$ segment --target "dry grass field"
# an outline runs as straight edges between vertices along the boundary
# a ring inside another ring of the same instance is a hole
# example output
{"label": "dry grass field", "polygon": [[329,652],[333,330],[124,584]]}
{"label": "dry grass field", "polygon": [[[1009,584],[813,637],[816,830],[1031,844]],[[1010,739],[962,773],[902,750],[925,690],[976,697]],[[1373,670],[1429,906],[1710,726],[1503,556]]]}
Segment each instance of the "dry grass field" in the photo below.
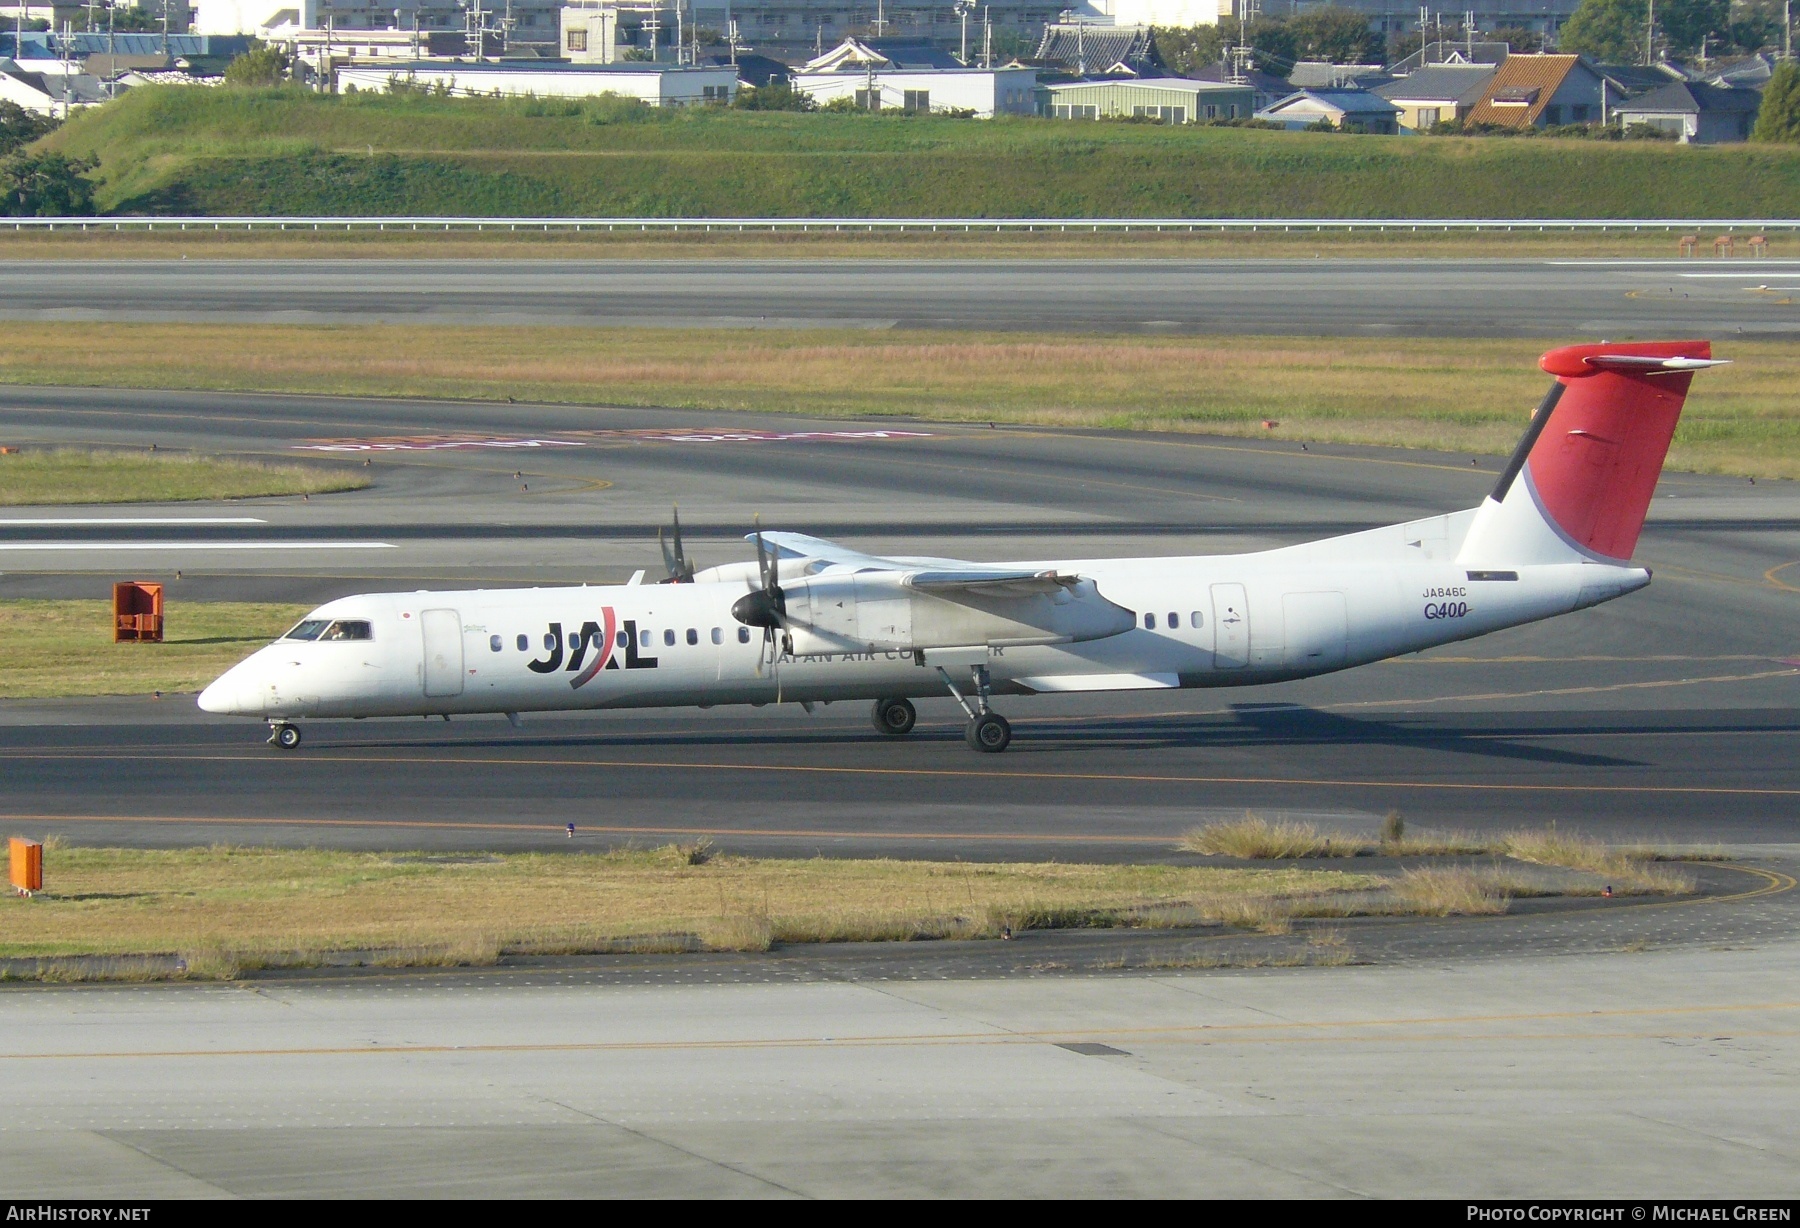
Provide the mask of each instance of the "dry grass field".
{"label": "dry grass field", "polygon": [[[1039,335],[914,332],[456,327],[14,323],[0,339],[0,383],[223,389],[354,395],[460,398],[800,413],[836,417],[896,415],[928,419],[1261,435],[1273,419],[1275,437],[1501,454],[1511,450],[1547,383],[1535,360],[1551,341]],[[1736,362],[1709,374],[1688,407],[1671,456],[1673,468],[1767,477],[1800,478],[1800,351],[1782,342],[1732,341],[1719,351]]]}
{"label": "dry grass field", "polygon": [[[1663,864],[1664,856],[1654,849],[1614,847],[1593,838],[1555,828],[1520,830],[1485,837],[1467,833],[1427,833],[1408,836],[1395,815],[1378,838],[1323,832],[1313,824],[1247,814],[1241,819],[1219,822],[1189,832],[1180,844],[1187,851],[1247,860],[1286,860],[1369,856],[1455,858],[1479,856],[1575,871],[1592,877],[1590,884],[1563,883],[1563,893],[1594,893],[1608,886],[1617,894],[1678,894],[1692,890],[1692,879],[1686,873]],[[1455,876],[1469,867],[1436,868],[1400,885],[1422,898],[1436,891],[1509,895],[1530,894],[1529,879],[1494,864]]]}
{"label": "dry grass field", "polygon": [[215,847],[169,851],[60,847],[45,852],[45,891],[30,900],[0,897],[0,957],[179,953],[212,968],[304,961],[334,950],[381,951],[394,962],[491,962],[499,952],[582,952],[633,938],[661,939],[673,950],[694,939],[714,949],[765,949],[773,942],[997,937],[1004,928],[1129,924],[1157,909],[1180,908],[1183,922],[1244,923],[1319,899],[1376,890],[1381,879],[1337,870],[817,859],[797,860],[710,856],[704,845],[593,854],[424,855]]}
{"label": "dry grass field", "polygon": [[249,498],[352,490],[368,486],[369,478],[350,469],[320,465],[284,464],[189,454],[55,448],[25,448],[0,456],[0,506],[38,506],[84,504],[143,503]]}
{"label": "dry grass field", "polygon": [[283,604],[184,602],[177,588],[168,590],[163,644],[113,643],[110,602],[98,600],[12,600],[0,602],[0,698],[36,698],[197,691],[225,670],[290,627],[309,607]]}

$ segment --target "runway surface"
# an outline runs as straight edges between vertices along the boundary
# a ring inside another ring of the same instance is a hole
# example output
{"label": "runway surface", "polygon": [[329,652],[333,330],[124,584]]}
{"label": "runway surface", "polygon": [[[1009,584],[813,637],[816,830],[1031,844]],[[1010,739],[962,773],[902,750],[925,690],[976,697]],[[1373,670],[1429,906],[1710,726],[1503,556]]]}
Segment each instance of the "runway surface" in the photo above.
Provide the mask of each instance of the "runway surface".
{"label": "runway surface", "polygon": [[876,328],[912,327],[1024,331],[1197,332],[1370,336],[1800,335],[1800,262],[1777,260],[1340,260],[947,261],[885,260],[538,261],[456,260],[163,261],[157,260],[33,261],[30,275],[10,277],[0,292],[0,319],[334,323],[442,323],[660,327]]}
{"label": "runway surface", "polygon": [[[1800,646],[1794,634],[1800,572],[1800,499],[1794,484],[1667,475],[1639,551],[1658,579],[1647,593],[1529,628],[1308,682],[1239,690],[1003,700],[1017,740],[998,760],[969,754],[952,700],[924,701],[921,732],[901,744],[877,737],[862,705],[530,718],[519,733],[497,718],[454,722],[312,722],[301,753],[267,751],[258,725],[203,716],[187,698],[0,703],[0,752],[10,822],[87,841],[182,844],[219,839],[382,847],[569,847],[563,825],[577,823],[579,847],[707,834],[742,851],[983,857],[1165,857],[1181,831],[1209,818],[1256,808],[1368,832],[1392,808],[1416,824],[1490,829],[1554,821],[1629,840],[1765,846],[1800,842]],[[677,500],[702,564],[745,557],[749,516],[874,550],[993,559],[1256,549],[1475,504],[1492,482],[1493,459],[1201,438],[895,423],[886,427],[758,416],[655,411],[12,388],[0,393],[0,424],[9,439],[206,448],[372,462],[370,490],[339,496],[146,509],[12,509],[0,518],[0,596],[104,596],[115,577],[166,578],[173,600],[253,598],[315,602],[356,590],[618,580],[657,563],[653,529]]]}
{"label": "runway surface", "polygon": [[759,984],[595,985],[576,975],[466,974],[202,986],[0,989],[6,1107],[0,1110],[0,1196],[14,1198],[735,1196],[1242,1196],[1637,1199],[1794,1198],[1800,1191],[1800,1149],[1791,1126],[1800,1044],[1800,947],[1789,939],[1749,949],[1641,951],[1378,968]]}

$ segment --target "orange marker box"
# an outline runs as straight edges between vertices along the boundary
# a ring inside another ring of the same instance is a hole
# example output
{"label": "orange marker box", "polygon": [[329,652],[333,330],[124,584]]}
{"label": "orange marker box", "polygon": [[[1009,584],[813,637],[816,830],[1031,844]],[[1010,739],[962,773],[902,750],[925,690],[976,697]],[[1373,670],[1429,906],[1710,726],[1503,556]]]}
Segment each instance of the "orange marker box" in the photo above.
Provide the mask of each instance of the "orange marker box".
{"label": "orange marker box", "polygon": [[43,884],[43,846],[41,842],[14,837],[10,839],[10,878],[12,886],[21,893],[41,891]]}

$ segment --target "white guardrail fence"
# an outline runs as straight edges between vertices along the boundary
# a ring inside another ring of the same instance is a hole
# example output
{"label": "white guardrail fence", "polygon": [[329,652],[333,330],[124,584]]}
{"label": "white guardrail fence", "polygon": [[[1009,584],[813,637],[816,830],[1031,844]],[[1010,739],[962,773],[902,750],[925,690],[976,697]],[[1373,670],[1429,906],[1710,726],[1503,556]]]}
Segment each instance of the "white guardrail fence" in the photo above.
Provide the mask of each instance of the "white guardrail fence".
{"label": "white guardrail fence", "polygon": [[1800,232],[1800,219],[1513,219],[1109,218],[1105,219],[987,218],[698,218],[360,217],[119,217],[36,217],[0,218],[0,231],[269,231],[758,232],[771,233],[852,232],[1178,232],[1587,232]]}

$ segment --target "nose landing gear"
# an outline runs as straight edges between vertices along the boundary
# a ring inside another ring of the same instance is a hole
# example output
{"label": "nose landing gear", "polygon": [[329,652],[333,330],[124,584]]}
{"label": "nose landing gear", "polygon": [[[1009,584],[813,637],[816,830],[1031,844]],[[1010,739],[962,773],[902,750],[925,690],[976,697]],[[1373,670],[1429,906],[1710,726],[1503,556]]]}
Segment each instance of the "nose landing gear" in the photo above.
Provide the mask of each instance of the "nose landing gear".
{"label": "nose landing gear", "polygon": [[971,676],[974,683],[976,703],[973,707],[955,685],[946,669],[939,665],[938,671],[948,689],[971,719],[965,731],[965,739],[972,749],[982,753],[1000,753],[1009,747],[1011,736],[1010,724],[1001,716],[990,709],[990,673],[986,665],[971,666]]}
{"label": "nose landing gear", "polygon": [[302,740],[302,734],[297,726],[281,721],[270,722],[270,735],[267,740],[268,744],[277,746],[285,750],[292,750],[298,747]]}

